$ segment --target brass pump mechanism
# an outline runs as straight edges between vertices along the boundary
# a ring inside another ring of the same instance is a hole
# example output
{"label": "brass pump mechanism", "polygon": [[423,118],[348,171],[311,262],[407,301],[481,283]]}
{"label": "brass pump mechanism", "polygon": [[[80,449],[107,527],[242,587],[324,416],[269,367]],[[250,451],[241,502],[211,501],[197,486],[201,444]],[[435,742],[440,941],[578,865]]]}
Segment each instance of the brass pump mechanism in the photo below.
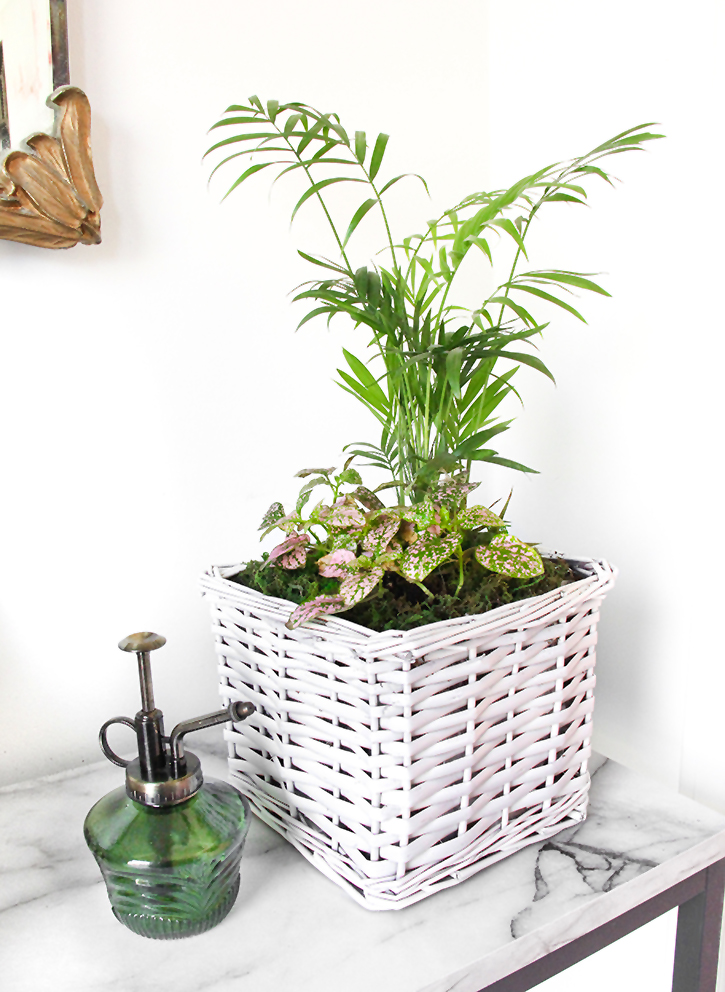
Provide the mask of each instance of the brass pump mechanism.
{"label": "brass pump mechanism", "polygon": [[[176,724],[169,737],[164,736],[162,711],[155,706],[149,654],[167,643],[164,637],[151,632],[141,632],[130,635],[119,642],[119,648],[126,652],[135,652],[137,656],[141,698],[141,709],[132,720],[126,717],[115,717],[105,722],[99,733],[100,746],[105,756],[115,764],[126,769],[126,791],[130,798],[142,804],[157,807],[177,804],[193,796],[202,785],[203,779],[198,758],[184,749],[184,738],[187,733],[228,722],[239,723],[256,711],[252,702],[233,701],[224,709]],[[107,729],[116,722],[136,730],[139,757],[129,762],[120,757],[110,748],[107,739]]]}

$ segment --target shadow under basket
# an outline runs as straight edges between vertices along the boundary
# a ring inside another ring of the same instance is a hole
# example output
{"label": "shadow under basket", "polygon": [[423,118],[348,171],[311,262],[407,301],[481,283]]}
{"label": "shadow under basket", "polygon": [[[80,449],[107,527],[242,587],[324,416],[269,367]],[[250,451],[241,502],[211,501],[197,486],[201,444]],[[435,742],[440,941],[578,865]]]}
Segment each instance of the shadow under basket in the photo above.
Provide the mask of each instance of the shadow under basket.
{"label": "shadow under basket", "polygon": [[531,843],[538,842],[585,819],[589,787],[596,633],[600,605],[617,572],[603,560],[567,559],[579,579],[561,588],[478,615],[438,622],[409,631],[375,632],[335,616],[312,621],[290,632],[285,626],[294,604],[261,594],[227,579],[243,566],[215,567],[202,578],[202,589],[210,604],[223,699],[253,701],[257,710],[248,720],[226,731],[232,782],[252,802],[255,813],[361,905],[374,910],[400,909],[455,883]]}

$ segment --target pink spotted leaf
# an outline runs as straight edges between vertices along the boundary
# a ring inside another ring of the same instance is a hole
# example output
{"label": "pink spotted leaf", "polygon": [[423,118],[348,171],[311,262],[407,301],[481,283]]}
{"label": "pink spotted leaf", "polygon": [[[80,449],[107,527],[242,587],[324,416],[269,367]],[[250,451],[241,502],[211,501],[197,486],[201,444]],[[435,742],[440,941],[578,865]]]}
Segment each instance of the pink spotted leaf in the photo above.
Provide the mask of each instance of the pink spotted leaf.
{"label": "pink spotted leaf", "polygon": [[323,615],[339,612],[347,608],[342,596],[319,596],[314,599],[298,606],[293,611],[285,625],[289,629],[293,629],[310,620]]}
{"label": "pink spotted leaf", "polygon": [[280,557],[277,562],[278,565],[288,570],[291,570],[304,567],[307,556],[307,547],[303,545],[298,545],[289,553]]}
{"label": "pink spotted leaf", "polygon": [[356,604],[366,597],[375,587],[383,576],[385,570],[381,567],[377,566],[349,576],[343,579],[340,585],[340,594],[344,599],[346,608]]}
{"label": "pink spotted leaf", "polygon": [[473,529],[485,527],[500,527],[504,526],[504,521],[492,511],[486,507],[482,506],[474,506],[461,511],[456,518],[456,523],[463,529]]}
{"label": "pink spotted leaf", "polygon": [[336,501],[325,521],[326,525],[330,528],[349,530],[354,529],[361,529],[366,523],[364,515],[361,512],[353,503],[347,503],[344,499]]}
{"label": "pink spotted leaf", "polygon": [[356,571],[356,567],[350,564],[356,561],[356,557],[353,550],[341,549],[335,550],[319,559],[318,566],[319,573],[324,577],[339,578],[344,578]]}
{"label": "pink spotted leaf", "polygon": [[297,568],[305,564],[309,541],[309,535],[295,532],[283,542],[275,547],[269,554],[266,564],[268,565],[278,561],[278,564],[285,568]]}
{"label": "pink spotted leaf", "polygon": [[382,515],[375,523],[364,537],[362,541],[362,549],[374,556],[378,556],[388,545],[391,539],[396,535],[400,525],[400,521],[397,517],[393,517],[388,515]]}
{"label": "pink spotted leaf", "polygon": [[489,544],[476,547],[475,554],[478,561],[486,568],[503,576],[515,578],[532,578],[542,574],[544,570],[543,562],[537,550],[514,536],[509,534],[499,534],[494,537]]}
{"label": "pink spotted leaf", "polygon": [[413,581],[421,581],[425,578],[439,565],[449,558],[455,552],[460,542],[460,538],[454,534],[443,538],[435,537],[422,537],[408,548],[399,560],[399,570],[404,577]]}

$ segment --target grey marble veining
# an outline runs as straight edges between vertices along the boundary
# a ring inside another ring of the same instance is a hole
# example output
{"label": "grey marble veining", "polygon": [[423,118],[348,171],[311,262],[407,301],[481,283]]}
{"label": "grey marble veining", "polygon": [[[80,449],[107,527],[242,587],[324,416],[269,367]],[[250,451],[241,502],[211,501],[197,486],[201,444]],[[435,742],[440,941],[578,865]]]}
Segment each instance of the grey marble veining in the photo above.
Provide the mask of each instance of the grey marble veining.
{"label": "grey marble veining", "polygon": [[[725,855],[725,818],[635,775],[610,761],[595,766],[588,819],[542,844],[533,845],[457,885],[404,910],[374,913],[359,907],[270,829],[254,819],[242,863],[241,895],[226,921],[209,933],[179,941],[148,941],[129,932],[113,918],[100,875],[82,837],[83,817],[96,800],[122,782],[122,771],[105,763],[0,790],[0,970],[3,992],[222,992],[340,992],[473,992],[621,913]],[[202,755],[206,776],[226,778],[225,761],[218,755]]]}

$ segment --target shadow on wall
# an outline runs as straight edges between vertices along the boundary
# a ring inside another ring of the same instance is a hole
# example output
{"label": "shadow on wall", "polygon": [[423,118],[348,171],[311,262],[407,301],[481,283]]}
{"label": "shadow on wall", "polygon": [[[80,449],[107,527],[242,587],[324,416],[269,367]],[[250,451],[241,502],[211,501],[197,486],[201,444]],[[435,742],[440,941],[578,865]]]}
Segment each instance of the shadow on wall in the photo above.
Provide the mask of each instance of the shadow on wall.
{"label": "shadow on wall", "polygon": [[[650,670],[640,663],[642,658],[650,656],[657,647],[650,642],[657,627],[656,611],[646,592],[623,580],[620,574],[617,584],[604,605],[604,618],[598,629],[596,704],[594,716],[595,746],[601,746],[610,757],[626,763],[632,746],[638,746],[647,737],[649,743],[641,745],[644,753],[658,749],[657,737],[662,736],[662,746],[672,751],[671,726],[668,734],[660,733],[657,725],[648,726],[642,721],[643,713],[666,713],[666,707],[653,704],[653,695],[658,694],[658,686],[653,684]],[[616,753],[621,743],[628,748],[626,752]]]}

